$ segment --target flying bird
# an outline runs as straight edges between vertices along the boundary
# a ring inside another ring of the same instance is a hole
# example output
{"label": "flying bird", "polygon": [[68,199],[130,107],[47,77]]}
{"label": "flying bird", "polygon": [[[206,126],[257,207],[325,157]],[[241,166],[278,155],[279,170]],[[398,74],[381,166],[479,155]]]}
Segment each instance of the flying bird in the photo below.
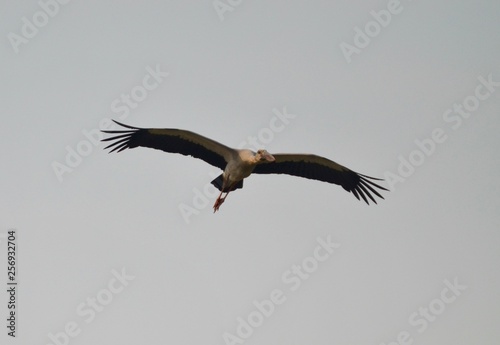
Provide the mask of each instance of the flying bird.
{"label": "flying bird", "polygon": [[187,130],[173,129],[139,128],[123,124],[113,120],[117,124],[125,128],[121,130],[103,130],[102,132],[115,135],[101,140],[112,142],[103,149],[110,149],[109,153],[116,151],[120,152],[128,148],[145,147],[162,150],[166,152],[177,153],[197,158],[223,170],[223,173],[211,182],[220,192],[213,206],[214,212],[218,211],[230,192],[243,187],[243,180],[251,174],[286,174],[340,185],[347,191],[352,193],[358,200],[363,199],[368,205],[370,200],[377,203],[373,195],[384,199],[377,189],[388,190],[374,182],[382,180],[357,173],[335,162],[323,157],[311,154],[271,154],[262,148],[256,152],[246,149],[233,149],[218,142]]}

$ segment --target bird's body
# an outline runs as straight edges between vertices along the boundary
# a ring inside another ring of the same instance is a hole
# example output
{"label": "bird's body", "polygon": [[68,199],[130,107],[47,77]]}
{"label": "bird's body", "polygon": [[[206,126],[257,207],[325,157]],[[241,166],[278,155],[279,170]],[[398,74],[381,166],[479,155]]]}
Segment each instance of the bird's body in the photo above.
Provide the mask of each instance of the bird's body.
{"label": "bird's body", "polygon": [[223,176],[231,181],[231,183],[234,183],[244,179],[250,175],[258,161],[255,160],[255,152],[247,149],[241,150],[236,150],[237,154],[234,159],[229,162],[224,170]]}
{"label": "bird's body", "polygon": [[112,148],[110,152],[123,150],[140,146],[158,149],[168,152],[192,156],[203,160],[223,170],[222,174],[211,182],[219,189],[220,193],[214,205],[214,212],[218,210],[230,191],[243,187],[243,180],[253,173],[262,174],[286,174],[341,185],[345,190],[353,193],[358,200],[361,196],[364,201],[369,204],[367,197],[375,203],[375,199],[371,193],[383,199],[376,189],[387,190],[372,181],[378,179],[357,173],[326,158],[310,154],[270,154],[265,150],[252,151],[247,149],[232,149],[213,140],[192,132],[178,129],[143,129],[130,126],[113,121],[128,129],[122,130],[102,131],[116,135],[102,141],[114,141],[104,149]]}

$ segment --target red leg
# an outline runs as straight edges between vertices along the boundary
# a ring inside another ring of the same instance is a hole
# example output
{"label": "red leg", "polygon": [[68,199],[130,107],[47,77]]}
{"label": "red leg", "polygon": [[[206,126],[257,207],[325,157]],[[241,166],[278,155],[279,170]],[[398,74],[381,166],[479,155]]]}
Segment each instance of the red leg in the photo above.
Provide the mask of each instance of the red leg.
{"label": "red leg", "polygon": [[224,196],[225,197],[219,197],[216,201],[214,205],[214,213],[218,210],[227,197],[229,193],[228,191]]}
{"label": "red leg", "polygon": [[221,198],[223,192],[221,190],[221,192],[217,198],[213,206],[214,212],[215,213],[219,208],[222,204],[224,200],[224,199]]}
{"label": "red leg", "polygon": [[223,184],[221,190],[221,191],[215,202],[213,207],[214,211],[214,213],[219,210],[220,207],[224,201],[227,196],[228,192],[226,194],[223,199],[222,196],[224,189],[225,191],[226,182],[228,178],[229,178],[229,174],[227,178],[223,180]]}

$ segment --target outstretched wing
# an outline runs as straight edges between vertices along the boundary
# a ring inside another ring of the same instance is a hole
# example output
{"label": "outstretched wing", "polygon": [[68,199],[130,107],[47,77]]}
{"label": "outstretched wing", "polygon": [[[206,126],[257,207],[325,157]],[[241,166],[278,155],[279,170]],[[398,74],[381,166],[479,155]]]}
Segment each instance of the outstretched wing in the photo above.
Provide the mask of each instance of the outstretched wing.
{"label": "outstretched wing", "polygon": [[377,203],[372,194],[384,199],[376,189],[388,190],[373,182],[373,180],[382,180],[357,173],[339,164],[320,156],[308,154],[273,154],[275,162],[267,162],[257,165],[252,173],[263,174],[285,174],[317,180],[340,185],[347,191],[353,193],[355,197],[360,201],[360,195],[364,201],[369,204],[367,197],[375,203]]}
{"label": "outstretched wing", "polygon": [[146,129],[129,126],[113,120],[116,123],[126,128],[122,130],[103,130],[103,132],[116,135],[102,140],[103,141],[112,141],[105,149],[111,148],[110,153],[115,151],[119,152],[127,148],[146,147],[157,149],[172,153],[179,153],[201,159],[210,164],[223,170],[230,159],[236,154],[235,150],[213,140],[189,131],[177,129]]}

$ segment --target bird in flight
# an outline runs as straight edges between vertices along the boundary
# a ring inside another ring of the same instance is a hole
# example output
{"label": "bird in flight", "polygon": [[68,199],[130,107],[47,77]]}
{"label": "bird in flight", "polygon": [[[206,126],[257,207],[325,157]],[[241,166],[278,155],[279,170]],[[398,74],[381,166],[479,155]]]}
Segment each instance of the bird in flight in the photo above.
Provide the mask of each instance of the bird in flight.
{"label": "bird in flight", "polygon": [[121,130],[103,130],[102,132],[115,135],[101,140],[112,142],[103,149],[110,149],[109,153],[116,151],[120,152],[128,148],[145,147],[162,150],[166,152],[177,153],[197,158],[223,170],[223,173],[211,182],[220,192],[213,206],[214,212],[218,211],[230,192],[243,187],[243,179],[253,173],[260,174],[286,174],[340,185],[347,191],[352,193],[358,200],[363,199],[368,205],[370,200],[377,203],[373,195],[384,199],[377,190],[388,190],[374,182],[382,180],[357,173],[335,162],[323,157],[311,154],[271,154],[262,148],[256,152],[246,149],[233,149],[218,142],[187,130],[173,129],[139,128],[123,124],[113,120],[117,124],[125,128]]}

